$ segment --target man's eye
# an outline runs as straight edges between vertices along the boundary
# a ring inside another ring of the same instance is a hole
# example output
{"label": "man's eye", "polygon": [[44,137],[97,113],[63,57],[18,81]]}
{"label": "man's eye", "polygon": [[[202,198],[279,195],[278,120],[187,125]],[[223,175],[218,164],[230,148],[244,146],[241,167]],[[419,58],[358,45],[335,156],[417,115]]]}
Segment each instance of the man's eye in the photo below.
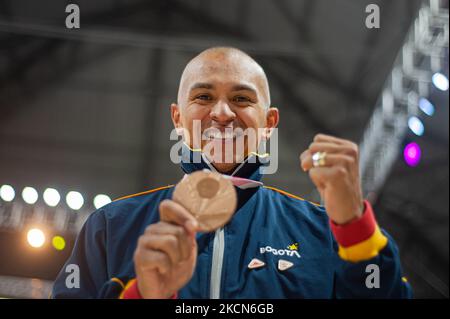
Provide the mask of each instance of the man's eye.
{"label": "man's eye", "polygon": [[235,96],[233,100],[238,103],[243,102],[249,102],[250,100],[250,99],[244,96]]}
{"label": "man's eye", "polygon": [[195,98],[201,100],[205,101],[208,101],[212,99],[211,96],[210,96],[206,94],[203,94],[198,96]]}

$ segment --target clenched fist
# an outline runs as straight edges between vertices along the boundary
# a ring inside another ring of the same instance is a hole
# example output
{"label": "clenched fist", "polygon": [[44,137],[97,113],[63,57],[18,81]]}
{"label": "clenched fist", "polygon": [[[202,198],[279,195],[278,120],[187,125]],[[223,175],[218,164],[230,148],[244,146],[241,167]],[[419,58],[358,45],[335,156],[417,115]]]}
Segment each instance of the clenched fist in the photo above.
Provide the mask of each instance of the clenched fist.
{"label": "clenched fist", "polygon": [[[300,155],[301,166],[304,171],[308,171],[311,179],[317,188],[324,202],[325,208],[331,220],[338,224],[345,224],[361,216],[364,208],[359,172],[359,161],[358,146],[354,143],[350,141],[323,134],[317,134],[308,149]],[[320,166],[313,166],[313,155],[318,152],[325,152],[325,156]]]}
{"label": "clenched fist", "polygon": [[182,206],[171,200],[163,200],[159,206],[160,216],[160,221],[148,226],[143,235],[139,238],[137,247],[134,254],[134,260],[137,283],[139,291],[143,298],[150,299],[157,299],[168,298],[174,294],[181,288],[186,285],[191,278],[195,269],[197,254],[197,245],[195,236],[198,225],[194,217]]}

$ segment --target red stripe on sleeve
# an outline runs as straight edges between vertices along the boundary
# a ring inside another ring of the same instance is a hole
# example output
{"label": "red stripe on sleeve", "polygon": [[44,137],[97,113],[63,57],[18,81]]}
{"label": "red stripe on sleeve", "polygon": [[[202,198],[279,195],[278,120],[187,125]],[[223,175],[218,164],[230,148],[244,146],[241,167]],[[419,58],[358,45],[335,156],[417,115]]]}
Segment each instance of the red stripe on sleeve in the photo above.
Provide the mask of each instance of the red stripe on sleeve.
{"label": "red stripe on sleeve", "polygon": [[[143,298],[140,293],[138,287],[137,280],[133,280],[130,284],[131,285],[127,285],[127,286],[123,292],[122,297],[122,299],[143,299]],[[174,295],[167,299],[177,299],[178,296],[176,292]]]}
{"label": "red stripe on sleeve", "polygon": [[369,238],[375,231],[377,223],[375,218],[371,204],[366,200],[364,200],[364,212],[360,218],[349,223],[344,225],[339,225],[330,220],[331,229],[337,242],[343,247],[348,247],[359,243]]}

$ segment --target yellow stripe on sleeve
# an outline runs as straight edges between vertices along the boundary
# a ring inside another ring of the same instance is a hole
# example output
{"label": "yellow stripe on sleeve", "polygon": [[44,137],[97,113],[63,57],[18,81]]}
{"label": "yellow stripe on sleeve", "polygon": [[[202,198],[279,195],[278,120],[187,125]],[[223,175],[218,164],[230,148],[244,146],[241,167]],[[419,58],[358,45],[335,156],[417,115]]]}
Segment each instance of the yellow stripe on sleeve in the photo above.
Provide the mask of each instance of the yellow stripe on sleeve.
{"label": "yellow stripe on sleeve", "polygon": [[383,248],[387,245],[388,241],[387,237],[384,236],[381,231],[377,225],[374,233],[367,239],[357,244],[347,247],[343,247],[339,245],[338,253],[341,259],[352,262],[357,262],[370,259],[376,257]]}

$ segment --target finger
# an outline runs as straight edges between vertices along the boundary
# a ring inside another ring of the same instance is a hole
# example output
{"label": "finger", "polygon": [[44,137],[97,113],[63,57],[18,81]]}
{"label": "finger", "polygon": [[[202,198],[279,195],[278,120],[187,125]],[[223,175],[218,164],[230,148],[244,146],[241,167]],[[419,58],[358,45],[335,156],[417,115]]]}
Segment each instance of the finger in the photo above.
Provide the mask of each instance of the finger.
{"label": "finger", "polygon": [[309,175],[311,179],[316,186],[321,189],[323,188],[331,181],[343,180],[347,171],[341,166],[334,166],[332,167],[316,167],[309,170]]}
{"label": "finger", "polygon": [[[314,142],[309,145],[308,149],[303,152],[300,156],[300,160],[301,164],[308,156],[308,154],[311,158],[313,154],[317,152],[326,152],[327,155],[332,153],[345,154],[357,158],[357,147],[356,149],[350,145],[344,145],[328,142]],[[306,167],[302,164],[301,167],[305,171],[311,167]]]}
{"label": "finger", "polygon": [[355,143],[349,142],[345,144],[338,144],[331,141],[325,142],[315,142],[311,143],[305,151],[301,153],[300,158],[301,162],[309,153],[311,157],[313,153],[320,152],[333,153],[346,154],[353,157],[358,158],[358,147]]}
{"label": "finger", "polygon": [[[339,166],[339,165],[343,166],[348,169],[351,169],[351,165],[355,165],[354,164],[356,160],[350,156],[343,154],[329,154],[327,153],[325,158],[324,161],[325,161],[324,165],[323,165],[319,167],[324,167]],[[309,153],[308,154],[304,156],[303,160],[301,162],[301,166],[303,170],[307,171],[313,168],[314,168],[314,166],[312,156],[313,154]]]}
{"label": "finger", "polygon": [[325,134],[316,134],[313,140],[315,142],[330,142],[342,145],[346,144],[350,141],[344,139],[338,138],[337,137]]}
{"label": "finger", "polygon": [[181,256],[181,260],[186,260],[190,255],[192,248],[192,244],[189,238],[189,234],[187,230],[183,227],[172,224],[165,222],[161,222],[151,225],[146,229],[146,233],[149,233],[163,235],[167,234],[175,236],[177,239]]}
{"label": "finger", "polygon": [[307,149],[301,153],[300,157],[300,161],[302,161],[304,157],[308,154],[309,150],[310,149]]}
{"label": "finger", "polygon": [[317,152],[326,152],[327,154],[334,153],[345,154],[350,155],[350,156],[354,154],[353,149],[350,145],[346,145],[338,144],[331,142],[314,142],[309,145],[308,149],[311,154],[313,154]]}
{"label": "finger", "polygon": [[159,207],[160,215],[161,220],[167,222],[176,224],[184,227],[192,234],[196,232],[198,227],[198,223],[193,215],[186,210],[183,206],[177,203],[172,200],[165,200],[161,202]]}
{"label": "finger", "polygon": [[167,254],[170,258],[172,264],[178,264],[181,260],[181,251],[176,236],[164,234],[165,235],[157,234],[145,234],[139,239],[141,247],[151,250],[158,250]]}
{"label": "finger", "polygon": [[172,268],[172,263],[171,265],[170,257],[165,253],[160,251],[154,250],[141,250],[138,255],[137,255],[139,259],[137,263],[139,267],[145,270],[158,270],[161,274],[165,274],[170,272]]}
{"label": "finger", "polygon": [[304,171],[308,171],[306,170],[310,169],[309,161],[312,161],[312,155],[309,150],[310,149],[306,149],[300,156],[300,165],[303,170]]}

